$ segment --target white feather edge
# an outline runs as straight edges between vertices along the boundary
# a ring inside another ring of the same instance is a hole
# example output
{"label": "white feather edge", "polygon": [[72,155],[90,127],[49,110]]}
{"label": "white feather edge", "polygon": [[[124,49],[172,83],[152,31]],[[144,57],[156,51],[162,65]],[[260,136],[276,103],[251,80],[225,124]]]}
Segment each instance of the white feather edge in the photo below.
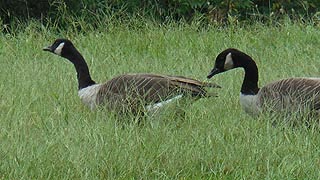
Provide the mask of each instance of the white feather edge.
{"label": "white feather edge", "polygon": [[150,112],[150,111],[159,110],[157,109],[161,108],[166,105],[183,97],[183,95],[181,94],[179,95],[178,95],[172,98],[165,101],[160,102],[155,104],[149,105],[146,106],[146,110]]}

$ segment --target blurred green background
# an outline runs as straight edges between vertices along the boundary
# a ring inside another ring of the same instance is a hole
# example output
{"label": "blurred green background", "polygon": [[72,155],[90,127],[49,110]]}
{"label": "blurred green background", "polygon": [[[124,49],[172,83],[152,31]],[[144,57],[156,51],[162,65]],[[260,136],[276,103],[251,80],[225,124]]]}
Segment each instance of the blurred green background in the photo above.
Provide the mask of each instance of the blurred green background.
{"label": "blurred green background", "polygon": [[123,0],[34,0],[0,0],[0,15],[2,23],[5,27],[4,30],[14,23],[20,23],[32,19],[39,20],[45,25],[52,24],[60,28],[66,29],[76,19],[80,19],[93,26],[98,26],[103,21],[112,21],[114,18],[124,20],[133,17],[139,17],[151,19],[160,23],[168,21],[184,21],[191,22],[194,18],[201,19],[205,24],[212,23],[227,23],[231,21],[249,21],[258,20],[263,22],[277,19],[285,17],[291,19],[302,20],[310,19],[315,23],[319,23],[319,14],[320,0],[280,0],[276,1],[256,0],[133,0],[129,1]]}

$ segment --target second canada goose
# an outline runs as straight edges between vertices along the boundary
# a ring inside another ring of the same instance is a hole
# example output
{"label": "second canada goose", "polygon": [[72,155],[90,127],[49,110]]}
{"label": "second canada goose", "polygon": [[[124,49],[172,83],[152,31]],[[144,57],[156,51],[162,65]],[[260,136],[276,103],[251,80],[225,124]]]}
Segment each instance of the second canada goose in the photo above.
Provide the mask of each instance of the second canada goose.
{"label": "second canada goose", "polygon": [[104,83],[97,83],[91,79],[88,66],[85,60],[70,40],[64,39],[57,39],[52,45],[44,48],[43,50],[51,52],[67,59],[73,64],[77,72],[78,86],[78,94],[83,103],[87,105],[92,109],[99,105],[103,104],[110,109],[120,112],[131,112],[135,114],[143,110],[152,111],[169,103],[172,101],[182,98],[187,95],[195,98],[196,99],[210,96],[204,88],[207,87],[213,87],[218,88],[219,86],[214,83],[208,83],[185,77],[142,73],[140,74],[126,74],[115,77]]}
{"label": "second canada goose", "polygon": [[320,78],[292,78],[284,79],[270,83],[260,88],[258,86],[258,69],[254,60],[248,55],[236,49],[230,48],[221,52],[216,58],[214,67],[206,78],[210,78],[215,75],[236,68],[244,68],[245,74],[240,93],[240,102],[244,110],[251,115],[257,115],[263,111],[292,113],[301,112],[301,110],[306,110],[306,112],[317,112],[320,108]]}

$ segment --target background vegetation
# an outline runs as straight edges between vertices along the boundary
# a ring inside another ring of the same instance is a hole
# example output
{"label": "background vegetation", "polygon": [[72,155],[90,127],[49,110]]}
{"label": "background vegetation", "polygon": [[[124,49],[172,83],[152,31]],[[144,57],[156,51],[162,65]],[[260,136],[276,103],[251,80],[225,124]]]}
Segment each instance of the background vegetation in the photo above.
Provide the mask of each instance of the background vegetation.
{"label": "background vegetation", "polygon": [[281,0],[277,1],[253,0],[157,0],[134,0],[130,1],[122,0],[51,0],[18,0],[14,1],[8,0],[0,0],[0,18],[5,26],[4,30],[13,30],[17,27],[9,28],[13,23],[20,23],[32,19],[38,20],[45,25],[55,26],[58,28],[66,29],[71,26],[75,27],[79,30],[83,29],[83,22],[95,28],[102,23],[108,23],[115,19],[120,20],[125,20],[137,17],[154,20],[160,23],[171,21],[191,21],[195,19],[200,19],[206,24],[216,24],[214,23],[225,24],[231,22],[259,20],[260,22],[280,19],[286,17],[297,20],[311,20],[315,23],[319,23],[320,15],[319,13],[320,1],[316,0]]}

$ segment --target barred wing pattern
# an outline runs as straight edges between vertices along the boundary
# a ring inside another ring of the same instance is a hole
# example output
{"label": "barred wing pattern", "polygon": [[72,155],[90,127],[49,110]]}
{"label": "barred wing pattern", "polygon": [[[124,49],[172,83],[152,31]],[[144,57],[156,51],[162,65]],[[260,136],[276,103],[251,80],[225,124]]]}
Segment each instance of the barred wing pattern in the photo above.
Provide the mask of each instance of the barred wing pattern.
{"label": "barred wing pattern", "polygon": [[264,111],[267,108],[272,111],[289,111],[291,112],[305,110],[309,110],[316,111],[320,109],[320,78],[288,78],[271,83],[261,88],[258,94],[259,99],[258,100],[258,104]]}
{"label": "barred wing pattern", "polygon": [[180,94],[185,95],[189,95],[197,98],[207,96],[207,93],[204,87],[220,87],[213,83],[206,83],[193,79],[180,76],[171,76],[152,74],[126,74],[114,78],[103,84],[98,94],[97,104],[106,104],[112,109],[119,109],[117,108],[129,109],[133,111],[138,111],[146,105],[149,104],[156,103],[170,99]]}

